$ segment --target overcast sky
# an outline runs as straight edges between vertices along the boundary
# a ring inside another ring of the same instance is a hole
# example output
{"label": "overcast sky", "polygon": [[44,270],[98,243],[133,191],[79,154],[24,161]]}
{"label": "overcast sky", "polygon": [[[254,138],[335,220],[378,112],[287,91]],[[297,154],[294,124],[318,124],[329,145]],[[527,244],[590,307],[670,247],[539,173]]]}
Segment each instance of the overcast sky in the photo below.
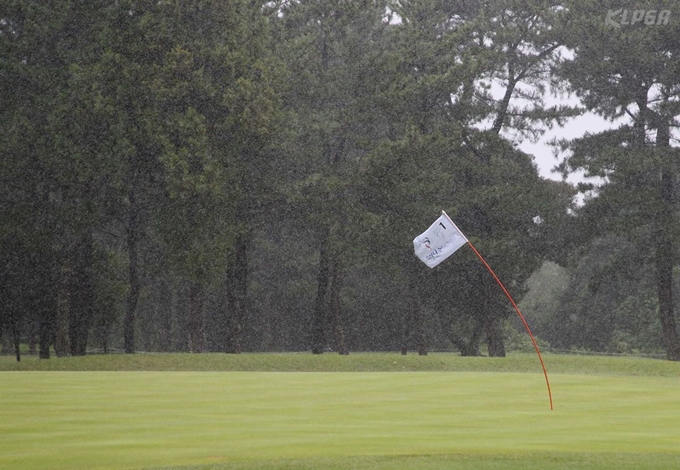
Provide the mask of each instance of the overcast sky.
{"label": "overcast sky", "polygon": [[[571,139],[581,137],[587,132],[596,133],[609,129],[616,128],[631,121],[626,115],[612,122],[606,120],[592,113],[587,113],[570,120],[562,127],[556,126],[546,132],[544,136],[536,144],[526,140],[517,143],[519,148],[523,151],[534,156],[541,176],[557,180],[562,180],[561,174],[552,172],[553,168],[564,159],[564,153],[557,158],[554,154],[554,149],[546,143],[556,138],[567,138]],[[560,99],[550,96],[546,100],[546,105],[551,106],[555,104],[578,104],[577,98]],[[671,128],[671,146],[680,148],[680,130]],[[582,174],[573,174],[567,180],[572,182],[584,181]],[[650,96],[655,93],[654,89],[650,91]]]}
{"label": "overcast sky", "polygon": [[[607,121],[600,117],[591,113],[586,114],[572,119],[567,122],[564,127],[560,127],[556,126],[546,132],[539,142],[535,143],[525,140],[519,143],[518,147],[523,151],[534,156],[540,173],[542,177],[558,180],[562,179],[561,174],[552,172],[552,170],[565,156],[560,154],[559,159],[555,157],[553,148],[546,143],[557,137],[558,139],[566,138],[571,139],[581,137],[587,132],[596,133],[619,126],[622,121],[618,121],[614,123]],[[582,175],[573,174],[567,180],[573,182],[583,181]]]}

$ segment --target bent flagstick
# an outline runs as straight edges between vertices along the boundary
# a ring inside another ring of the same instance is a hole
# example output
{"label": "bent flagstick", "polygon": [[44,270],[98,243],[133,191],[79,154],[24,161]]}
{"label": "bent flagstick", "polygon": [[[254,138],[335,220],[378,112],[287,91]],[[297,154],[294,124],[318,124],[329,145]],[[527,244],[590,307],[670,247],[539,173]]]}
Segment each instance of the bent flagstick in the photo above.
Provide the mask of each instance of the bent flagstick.
{"label": "bent flagstick", "polygon": [[518,307],[504,285],[486,261],[474,246],[465,236],[446,213],[442,210],[442,215],[424,232],[414,239],[414,251],[417,257],[423,261],[428,267],[433,268],[442,262],[462,246],[468,244],[475,254],[481,261],[499,285],[517,313],[530,337],[541,364],[546,382],[550,404],[550,409],[553,410],[553,403],[550,385],[546,369],[537,343],[527,323]]}

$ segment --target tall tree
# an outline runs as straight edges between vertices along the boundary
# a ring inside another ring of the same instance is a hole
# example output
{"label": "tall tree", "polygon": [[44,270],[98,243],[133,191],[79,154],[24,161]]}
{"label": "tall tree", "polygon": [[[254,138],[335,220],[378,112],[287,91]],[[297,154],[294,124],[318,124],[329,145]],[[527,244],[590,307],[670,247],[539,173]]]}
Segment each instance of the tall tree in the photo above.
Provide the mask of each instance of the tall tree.
{"label": "tall tree", "polygon": [[222,350],[237,353],[241,351],[240,337],[245,317],[248,276],[247,252],[253,233],[257,198],[263,191],[259,178],[268,172],[266,159],[277,122],[278,101],[275,66],[267,46],[267,21],[256,3],[245,1],[210,1],[198,8],[195,4],[166,8],[162,19],[156,30],[162,41],[172,45],[159,69],[156,112],[167,116],[163,127],[161,160],[164,168],[166,188],[164,218],[157,227],[166,242],[174,267],[190,284],[190,344],[193,351],[205,349],[203,304],[207,289],[223,276],[227,277],[227,305],[230,317]]}
{"label": "tall tree", "polygon": [[362,157],[378,142],[377,128],[384,122],[374,108],[376,87],[380,82],[380,45],[385,24],[382,20],[385,10],[384,2],[364,1],[303,1],[286,3],[280,11],[279,34],[285,44],[282,50],[291,72],[286,102],[293,115],[295,154],[289,163],[297,178],[291,181],[289,192],[293,201],[303,207],[307,217],[304,223],[312,226],[319,256],[316,293],[311,336],[312,352],[321,354],[329,343],[329,335],[333,336],[339,352],[346,353],[342,309],[342,280],[349,265],[351,239],[365,215],[357,203],[357,177]]}
{"label": "tall tree", "polygon": [[[619,5],[613,2],[570,3],[566,14],[570,25],[567,45],[574,50],[573,58],[564,61],[561,72],[572,90],[581,98],[588,109],[610,119],[627,116],[630,120],[616,129],[585,137],[569,144],[572,154],[562,167],[565,173],[581,169],[589,176],[600,176],[604,182],[596,197],[586,207],[601,230],[624,236],[635,242],[638,233],[651,229],[654,235],[652,260],[656,268],[657,295],[665,349],[669,360],[680,360],[680,338],[676,324],[673,301],[673,268],[677,260],[677,200],[678,150],[670,146],[673,128],[677,128],[680,109],[677,101],[680,48],[678,23],[657,21],[657,13],[664,11],[676,16],[680,13],[675,2],[654,3],[653,21],[641,20],[625,22],[605,21]],[[649,4],[642,2],[635,6],[636,12],[652,11]]]}
{"label": "tall tree", "polygon": [[[548,234],[566,218],[572,192],[567,185],[554,184],[540,179],[530,157],[518,151],[495,130],[479,131],[479,124],[506,112],[508,103],[490,106],[475,89],[481,81],[504,75],[509,60],[522,65],[526,76],[545,67],[529,48],[512,49],[500,26],[480,41],[478,37],[485,21],[493,25],[491,13],[511,18],[509,29],[516,23],[517,43],[531,39],[514,15],[530,14],[522,10],[518,13],[494,4],[488,12],[468,4],[447,4],[445,8],[437,1],[420,2],[400,2],[401,25],[395,26],[394,59],[399,75],[390,91],[395,107],[395,139],[372,156],[368,178],[373,208],[390,219],[391,233],[403,240],[400,249],[411,254],[410,240],[431,222],[431,218],[444,207],[459,222],[468,236],[474,239],[512,291],[518,292],[522,283],[548,253]],[[510,311],[493,281],[474,258],[461,257],[454,269],[448,265],[432,273],[420,272],[421,284],[413,290],[425,292],[429,282],[454,286],[437,301],[422,299],[428,311],[436,311],[452,342],[466,355],[479,354],[479,342],[486,335],[490,355],[504,355],[501,321]],[[539,119],[538,113],[515,122],[528,122],[529,117]],[[538,225],[533,221],[538,215],[544,223]]]}
{"label": "tall tree", "polygon": [[[164,251],[165,268],[176,273],[189,284],[189,334],[192,351],[205,350],[203,305],[206,292],[218,275],[226,274],[227,253],[235,246],[240,255],[229,264],[237,267],[229,272],[242,279],[236,286],[247,286],[247,270],[242,269],[246,244],[233,242],[246,237],[251,199],[263,153],[270,135],[277,105],[264,41],[266,24],[259,8],[249,1],[186,3],[129,1],[109,5],[101,11],[104,24],[97,36],[101,50],[96,61],[74,69],[76,78],[88,85],[79,106],[89,112],[91,123],[85,129],[101,129],[102,138],[91,146],[103,154],[116,153],[120,165],[116,197],[123,209],[118,227],[123,229],[128,261],[128,290],[124,323],[125,352],[135,352],[136,313],[143,284],[142,279],[151,275],[151,266],[144,266],[144,258],[159,259],[158,255],[146,256],[151,251]],[[234,308],[242,310],[234,315],[243,316],[243,301]]]}
{"label": "tall tree", "polygon": [[[3,236],[10,236],[16,254],[23,257],[24,274],[13,272],[15,282],[25,287],[24,307],[28,306],[40,316],[40,357],[49,357],[49,348],[60,319],[66,322],[61,331],[68,331],[72,341],[70,353],[84,355],[95,295],[90,282],[67,282],[63,278],[71,266],[86,279],[93,268],[92,252],[98,232],[112,216],[111,196],[114,192],[118,168],[110,152],[99,153],[97,141],[101,136],[99,130],[88,125],[89,114],[79,106],[78,96],[83,90],[72,68],[91,62],[97,55],[97,35],[100,3],[92,2],[80,8],[70,4],[44,4],[40,2],[11,1],[8,10],[2,12],[2,32],[0,36],[5,62],[3,83],[11,87],[4,110],[3,157],[2,177],[8,182],[6,197],[11,224],[3,227]],[[62,305],[69,315],[55,315],[59,298],[74,300]]]}

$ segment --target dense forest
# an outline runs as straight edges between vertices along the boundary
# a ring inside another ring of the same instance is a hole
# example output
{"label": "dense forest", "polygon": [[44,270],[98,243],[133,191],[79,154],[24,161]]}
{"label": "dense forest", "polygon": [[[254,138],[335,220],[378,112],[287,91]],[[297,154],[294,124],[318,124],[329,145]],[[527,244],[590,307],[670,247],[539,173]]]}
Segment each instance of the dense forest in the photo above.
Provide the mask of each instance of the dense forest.
{"label": "dense forest", "polygon": [[[542,345],[565,350],[657,354],[680,361],[677,303],[680,286],[675,276],[680,240],[680,150],[677,145],[680,110],[680,5],[676,1],[438,0],[76,0],[72,1],[4,0],[0,8],[0,331],[4,353],[18,354],[22,343],[42,358],[91,353],[293,351],[327,352],[456,350],[465,355],[504,356],[507,348],[527,348],[528,338],[516,328],[512,308],[480,261],[466,248],[431,271],[414,256],[412,240],[446,210],[490,263],[520,304]],[[553,142],[564,181],[540,178],[534,158],[518,148],[584,113],[593,113],[613,122],[611,130]],[[552,95],[579,97],[578,105],[549,105]],[[596,183],[568,184],[565,177],[577,171]]]}

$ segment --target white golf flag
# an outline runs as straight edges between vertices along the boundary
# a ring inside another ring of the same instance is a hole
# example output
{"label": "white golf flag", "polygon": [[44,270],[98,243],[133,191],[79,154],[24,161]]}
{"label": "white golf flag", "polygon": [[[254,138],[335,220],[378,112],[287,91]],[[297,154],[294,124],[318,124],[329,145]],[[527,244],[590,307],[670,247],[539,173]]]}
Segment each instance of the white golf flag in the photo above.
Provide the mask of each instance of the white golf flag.
{"label": "white golf flag", "polygon": [[461,247],[467,243],[467,239],[448,216],[443,210],[442,215],[424,232],[413,240],[415,255],[422,260],[428,267],[433,268],[442,262]]}

